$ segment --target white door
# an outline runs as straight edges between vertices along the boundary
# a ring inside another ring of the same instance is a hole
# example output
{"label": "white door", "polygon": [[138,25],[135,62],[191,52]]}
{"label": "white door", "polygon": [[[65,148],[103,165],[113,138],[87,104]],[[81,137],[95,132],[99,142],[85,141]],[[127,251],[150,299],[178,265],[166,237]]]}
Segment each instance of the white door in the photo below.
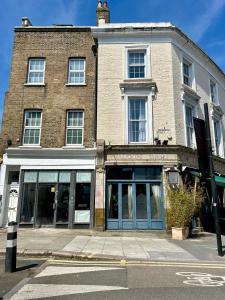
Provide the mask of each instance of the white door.
{"label": "white door", "polygon": [[19,184],[14,184],[14,183],[10,185],[9,186],[9,191],[8,195],[9,199],[8,212],[8,222],[12,222],[12,221],[16,222],[17,212],[18,201],[19,191]]}

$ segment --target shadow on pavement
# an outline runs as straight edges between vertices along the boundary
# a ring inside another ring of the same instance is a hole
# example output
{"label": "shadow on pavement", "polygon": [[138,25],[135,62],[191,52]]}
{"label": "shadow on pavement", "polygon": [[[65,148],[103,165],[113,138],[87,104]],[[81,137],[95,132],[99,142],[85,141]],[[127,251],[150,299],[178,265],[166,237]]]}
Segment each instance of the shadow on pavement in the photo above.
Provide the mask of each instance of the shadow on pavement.
{"label": "shadow on pavement", "polygon": [[33,268],[38,266],[38,264],[29,264],[29,265],[18,267],[17,267],[15,272],[17,272],[29,269]]}

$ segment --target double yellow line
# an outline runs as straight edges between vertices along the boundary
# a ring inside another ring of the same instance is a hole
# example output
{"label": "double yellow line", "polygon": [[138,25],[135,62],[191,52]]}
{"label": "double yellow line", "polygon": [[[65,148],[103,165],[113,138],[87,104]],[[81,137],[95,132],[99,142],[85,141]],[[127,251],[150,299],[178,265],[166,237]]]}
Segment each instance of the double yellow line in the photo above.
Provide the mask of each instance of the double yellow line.
{"label": "double yellow line", "polygon": [[128,266],[139,266],[164,267],[193,268],[215,269],[224,269],[225,271],[225,264],[215,263],[205,263],[197,262],[199,263],[187,262],[169,262],[149,261],[150,262],[142,261],[144,262],[138,261],[128,261],[124,260],[118,261],[81,261],[67,260],[49,259],[47,262],[52,265],[64,265],[68,264],[69,265],[81,265],[86,266],[84,265],[101,266],[108,266],[106,265],[115,266],[125,267]]}

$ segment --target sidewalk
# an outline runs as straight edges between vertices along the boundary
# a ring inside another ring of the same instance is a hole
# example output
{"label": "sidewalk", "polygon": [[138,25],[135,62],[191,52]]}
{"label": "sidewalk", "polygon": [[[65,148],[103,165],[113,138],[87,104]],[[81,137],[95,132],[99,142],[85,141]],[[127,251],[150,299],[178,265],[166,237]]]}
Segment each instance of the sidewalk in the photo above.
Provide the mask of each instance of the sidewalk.
{"label": "sidewalk", "polygon": [[[225,257],[218,257],[216,247],[216,238],[214,234],[204,233],[196,235],[192,238],[184,241],[173,241],[170,236],[163,232],[99,232],[88,230],[79,230],[57,229],[41,228],[43,229],[19,229],[18,234],[18,254],[32,256],[49,256],[66,258],[87,259],[122,259],[136,261],[166,261],[189,262],[225,262]],[[0,230],[0,254],[5,254],[6,236],[6,230]],[[225,245],[225,237],[223,237],[223,245]]]}

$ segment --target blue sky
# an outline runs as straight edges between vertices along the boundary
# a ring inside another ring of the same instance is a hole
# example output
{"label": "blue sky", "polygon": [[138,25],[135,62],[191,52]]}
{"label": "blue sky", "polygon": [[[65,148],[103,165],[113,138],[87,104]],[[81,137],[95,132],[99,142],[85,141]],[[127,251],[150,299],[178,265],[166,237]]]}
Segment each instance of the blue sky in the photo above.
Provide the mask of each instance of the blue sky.
{"label": "blue sky", "polygon": [[[224,28],[225,14],[225,0],[126,0],[107,0],[111,11],[111,22],[158,22],[163,21],[170,22],[177,26],[187,34],[191,38],[225,71],[225,32]],[[7,90],[8,86],[9,75],[13,41],[13,28],[21,24],[21,17],[28,16],[34,25],[49,25],[58,23],[62,23],[78,25],[95,25],[95,11],[97,4],[97,0],[0,0],[0,123],[3,108],[4,94]]]}

